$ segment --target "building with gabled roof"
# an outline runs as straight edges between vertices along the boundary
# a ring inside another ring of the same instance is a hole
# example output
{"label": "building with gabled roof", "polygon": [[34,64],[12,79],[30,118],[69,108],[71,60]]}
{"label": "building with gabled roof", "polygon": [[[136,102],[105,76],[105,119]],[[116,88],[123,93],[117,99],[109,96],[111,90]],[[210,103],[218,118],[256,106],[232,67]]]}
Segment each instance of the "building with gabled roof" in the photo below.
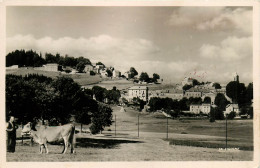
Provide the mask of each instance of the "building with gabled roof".
{"label": "building with gabled roof", "polygon": [[231,112],[236,112],[237,116],[238,115],[240,111],[239,108],[238,104],[229,104],[226,106],[226,110],[224,112],[225,115],[230,113]]}

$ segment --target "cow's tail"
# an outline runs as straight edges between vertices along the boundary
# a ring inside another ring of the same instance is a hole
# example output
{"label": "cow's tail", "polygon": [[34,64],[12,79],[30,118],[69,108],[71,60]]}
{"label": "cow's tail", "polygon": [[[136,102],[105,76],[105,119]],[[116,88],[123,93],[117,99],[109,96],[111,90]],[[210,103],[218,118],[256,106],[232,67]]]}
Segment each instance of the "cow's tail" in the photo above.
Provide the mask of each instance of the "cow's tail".
{"label": "cow's tail", "polygon": [[71,146],[71,153],[75,153],[76,138],[75,131],[75,125],[74,124],[70,124],[72,125],[72,129],[69,140],[70,140]]}

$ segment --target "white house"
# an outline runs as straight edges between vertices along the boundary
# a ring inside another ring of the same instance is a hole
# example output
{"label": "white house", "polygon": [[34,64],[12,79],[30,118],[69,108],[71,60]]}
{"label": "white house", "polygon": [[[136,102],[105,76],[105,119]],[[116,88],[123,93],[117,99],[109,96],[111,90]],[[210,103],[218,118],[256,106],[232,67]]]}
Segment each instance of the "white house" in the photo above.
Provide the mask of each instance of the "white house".
{"label": "white house", "polygon": [[226,110],[224,112],[225,115],[228,114],[233,111],[236,112],[237,116],[238,115],[240,111],[239,108],[238,104],[229,104],[226,106]]}
{"label": "white house", "polygon": [[109,74],[105,71],[107,70],[102,70],[100,73],[102,77],[107,77],[108,75]]}
{"label": "white house", "polygon": [[148,101],[148,87],[146,86],[132,86],[134,87],[130,87],[128,90],[128,99],[131,100],[135,97],[138,98],[139,98],[144,101]]}
{"label": "white house", "polygon": [[92,65],[86,64],[88,65],[85,65],[84,71],[87,72],[93,71],[94,67]]}
{"label": "white house", "polygon": [[190,112],[194,113],[195,114],[199,114],[201,112],[204,114],[209,114],[211,109],[211,105],[209,104],[204,103],[202,104],[191,104],[190,107]]}
{"label": "white house", "polygon": [[201,106],[201,112],[204,114],[209,114],[211,109],[211,104],[203,103]]}
{"label": "white house", "polygon": [[113,77],[116,78],[120,77],[121,76],[121,72],[117,70],[113,70]]}
{"label": "white house", "polygon": [[194,113],[195,114],[199,114],[201,110],[201,105],[199,104],[191,104],[190,107],[190,112]]}

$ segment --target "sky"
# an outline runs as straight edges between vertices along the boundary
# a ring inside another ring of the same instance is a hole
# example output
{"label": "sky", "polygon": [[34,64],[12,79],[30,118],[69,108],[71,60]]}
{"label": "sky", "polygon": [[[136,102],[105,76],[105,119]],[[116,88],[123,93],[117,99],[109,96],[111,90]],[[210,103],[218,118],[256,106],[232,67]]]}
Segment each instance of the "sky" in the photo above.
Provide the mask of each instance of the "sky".
{"label": "sky", "polygon": [[199,81],[209,81],[222,83],[226,83],[232,80],[236,71],[240,77],[240,81],[246,84],[253,81],[253,51],[252,28],[252,8],[248,7],[177,7],[170,6],[158,7],[88,7],[73,7],[69,6],[51,7],[39,7],[7,6],[6,23],[6,52],[8,53],[17,49],[23,49],[27,50],[31,49],[43,54],[47,52],[54,54],[58,53],[76,57],[82,56],[88,58],[94,63],[100,61],[107,66],[112,66],[124,73],[133,66],[139,73],[146,72],[151,76],[156,72],[167,83],[178,83],[185,77],[191,77],[195,78]]}

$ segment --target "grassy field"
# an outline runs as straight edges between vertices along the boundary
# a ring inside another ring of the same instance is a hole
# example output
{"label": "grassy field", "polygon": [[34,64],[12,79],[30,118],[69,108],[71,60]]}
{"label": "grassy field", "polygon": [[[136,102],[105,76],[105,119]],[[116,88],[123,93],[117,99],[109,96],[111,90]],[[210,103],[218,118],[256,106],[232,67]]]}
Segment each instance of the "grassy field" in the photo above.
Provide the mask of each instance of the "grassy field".
{"label": "grassy field", "polygon": [[6,70],[6,74],[11,74],[20,75],[24,76],[28,74],[36,74],[43,75],[48,77],[55,78],[58,76],[66,76],[71,77],[74,81],[83,86],[84,85],[86,85],[98,83],[102,81],[102,80],[99,75],[91,76],[88,74],[66,74],[58,72],[43,71],[39,70],[35,70],[32,68],[27,68],[29,69],[23,68],[18,68],[20,69],[12,70]]}
{"label": "grassy field", "polygon": [[[102,134],[95,135],[83,134],[76,134],[77,140],[76,154],[69,154],[61,155],[62,145],[49,145],[50,154],[39,154],[39,146],[35,144],[32,147],[29,140],[25,140],[23,145],[18,141],[15,153],[7,153],[7,161],[41,161],[45,162],[50,161],[135,161],[213,161],[223,160],[232,161],[249,161],[253,159],[253,152],[251,148],[253,144],[252,120],[240,120],[228,121],[228,144],[233,148],[239,148],[242,150],[228,151],[224,152],[219,150],[220,144],[225,144],[225,121],[218,121],[212,124],[207,120],[189,120],[185,121],[173,120],[169,120],[169,139],[166,140],[166,119],[160,114],[140,113],[130,108],[126,108],[126,112],[120,112],[121,107],[113,106],[113,120],[116,121],[116,136],[115,133],[115,121],[110,127],[106,127]],[[138,132],[137,117],[139,113],[139,128],[140,130],[138,138]],[[90,125],[84,125],[84,130]],[[246,148],[240,148],[241,146]]]}

